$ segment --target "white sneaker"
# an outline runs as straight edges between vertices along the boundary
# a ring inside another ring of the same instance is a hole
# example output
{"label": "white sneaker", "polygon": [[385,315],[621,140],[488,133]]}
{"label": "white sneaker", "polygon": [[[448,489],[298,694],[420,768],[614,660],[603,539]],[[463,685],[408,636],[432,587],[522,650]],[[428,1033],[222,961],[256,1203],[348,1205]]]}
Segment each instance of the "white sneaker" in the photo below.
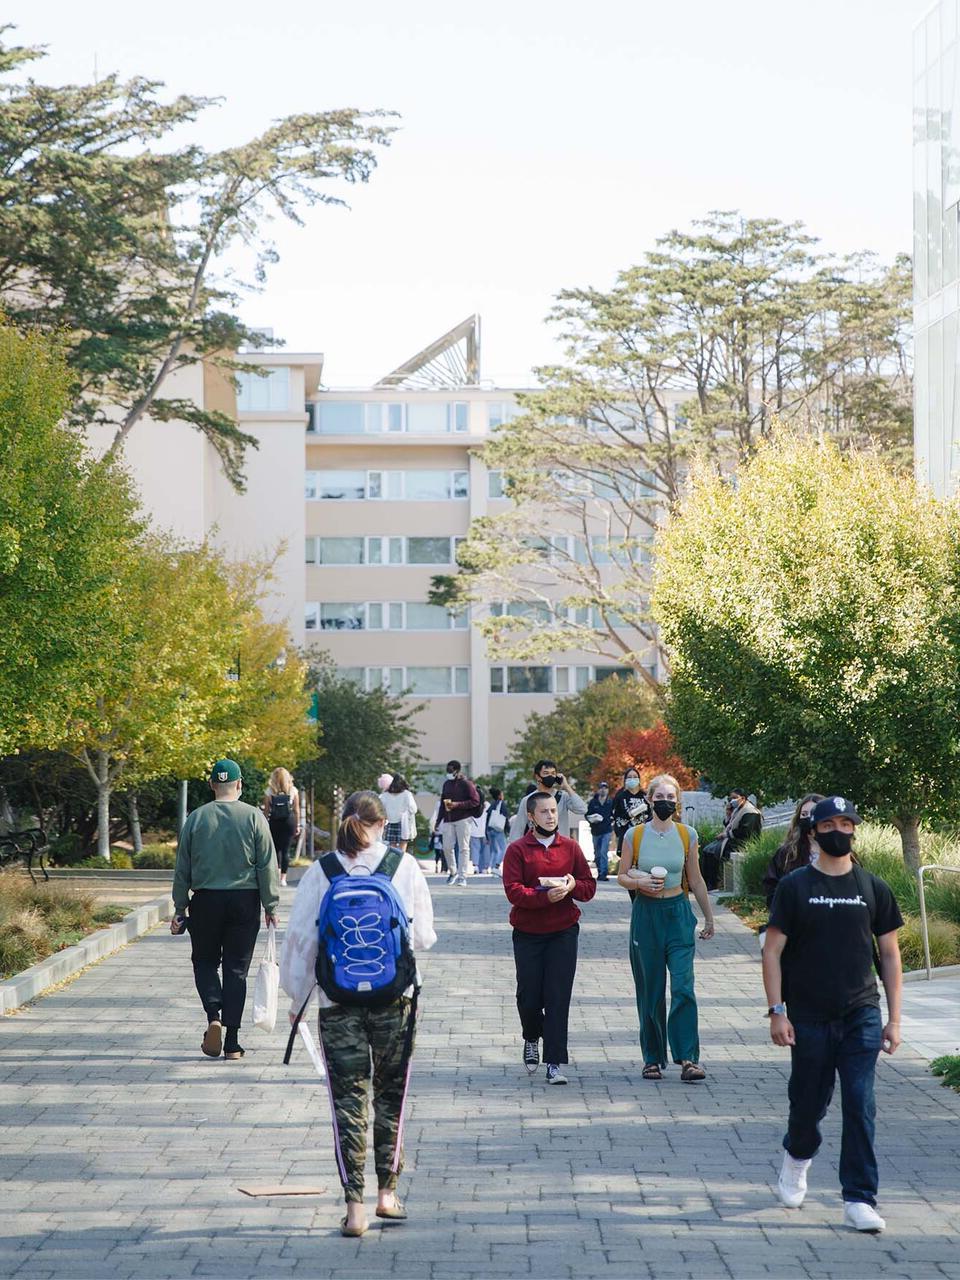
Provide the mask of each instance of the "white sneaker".
{"label": "white sneaker", "polygon": [[562,1072],[560,1066],[556,1064],[548,1064],[546,1070],[546,1083],[550,1085],[567,1085],[568,1081],[566,1077]]}
{"label": "white sneaker", "polygon": [[446,882],[447,886],[454,885],[457,881],[457,876],[455,872],[448,873]]}
{"label": "white sneaker", "polygon": [[856,1230],[864,1232],[879,1232],[885,1229],[885,1221],[874,1207],[864,1202],[844,1201],[844,1221]]}
{"label": "white sneaker", "polygon": [[280,875],[280,887],[287,887],[287,879],[286,875]]}
{"label": "white sneaker", "polygon": [[467,883],[467,880],[465,876],[461,876],[456,879],[455,883],[459,886],[466,887]]}
{"label": "white sneaker", "polygon": [[778,1193],[784,1206],[790,1208],[799,1208],[803,1203],[807,1189],[807,1172],[812,1162],[811,1158],[802,1160],[793,1158],[788,1152],[784,1151],[783,1161],[777,1184]]}

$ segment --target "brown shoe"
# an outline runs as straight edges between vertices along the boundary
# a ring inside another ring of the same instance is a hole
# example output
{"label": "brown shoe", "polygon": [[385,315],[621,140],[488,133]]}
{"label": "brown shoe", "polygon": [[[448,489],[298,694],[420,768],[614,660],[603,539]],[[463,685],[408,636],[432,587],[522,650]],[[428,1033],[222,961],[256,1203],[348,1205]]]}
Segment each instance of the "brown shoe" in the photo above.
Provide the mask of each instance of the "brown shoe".
{"label": "brown shoe", "polygon": [[222,1024],[217,1019],[209,1022],[208,1026],[201,1043],[201,1048],[204,1055],[215,1058],[220,1056],[222,1045]]}
{"label": "brown shoe", "polygon": [[688,1061],[682,1062],[681,1078],[681,1082],[698,1082],[704,1080],[706,1074],[704,1069],[698,1064]]}

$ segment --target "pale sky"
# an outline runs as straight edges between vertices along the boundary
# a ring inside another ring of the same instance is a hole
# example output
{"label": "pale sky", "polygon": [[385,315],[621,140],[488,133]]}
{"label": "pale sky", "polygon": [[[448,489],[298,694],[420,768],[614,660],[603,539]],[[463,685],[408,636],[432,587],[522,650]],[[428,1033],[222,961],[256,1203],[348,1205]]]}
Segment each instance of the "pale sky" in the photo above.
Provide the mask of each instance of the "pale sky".
{"label": "pale sky", "polygon": [[293,351],[323,351],[327,386],[366,386],[476,309],[483,319],[483,377],[511,386],[529,381],[529,368],[559,355],[544,317],[559,288],[608,285],[664,232],[715,208],[802,221],[833,252],[873,249],[885,258],[911,248],[911,30],[930,0],[489,0],[465,6],[445,0],[280,0],[168,0],[161,6],[106,0],[6,0],[3,19],[19,28],[6,38],[49,45],[50,57],[33,67],[38,81],[75,82],[111,71],[163,80],[171,91],[224,97],[196,126],[196,139],[209,148],[239,143],[286,114],[348,106],[397,110],[400,130],[368,185],[349,191],[352,209],[315,208],[302,228],[276,223],[272,231],[281,256],[262,294],[244,303],[244,319],[273,328]]}

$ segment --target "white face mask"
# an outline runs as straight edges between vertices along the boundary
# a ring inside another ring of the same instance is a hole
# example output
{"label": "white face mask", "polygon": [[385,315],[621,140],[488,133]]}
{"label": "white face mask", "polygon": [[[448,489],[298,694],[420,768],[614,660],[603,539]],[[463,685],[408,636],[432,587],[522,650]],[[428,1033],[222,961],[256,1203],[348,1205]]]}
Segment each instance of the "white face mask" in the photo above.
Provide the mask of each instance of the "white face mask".
{"label": "white face mask", "polygon": [[640,786],[639,778],[627,778],[625,781],[625,785],[628,790],[633,791],[639,790]]}
{"label": "white face mask", "polygon": [[448,772],[445,776],[448,781],[456,779],[456,774]]}

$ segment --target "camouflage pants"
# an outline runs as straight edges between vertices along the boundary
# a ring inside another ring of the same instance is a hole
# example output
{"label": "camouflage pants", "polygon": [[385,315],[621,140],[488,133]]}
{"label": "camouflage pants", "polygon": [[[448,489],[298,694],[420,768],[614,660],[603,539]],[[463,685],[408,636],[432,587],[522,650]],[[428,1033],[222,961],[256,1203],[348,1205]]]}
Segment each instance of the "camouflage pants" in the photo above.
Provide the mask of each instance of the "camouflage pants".
{"label": "camouflage pants", "polygon": [[410,1064],[403,1062],[410,1000],[404,996],[388,1006],[376,1009],[335,1006],[319,1010],[319,1033],[326,1062],[333,1113],[335,1145],[339,1172],[347,1201],[362,1201],[367,1147],[368,1109],[368,1089],[372,1072],[374,1115],[374,1156],[379,1189],[394,1189],[403,1166],[402,1149],[403,1114]]}

